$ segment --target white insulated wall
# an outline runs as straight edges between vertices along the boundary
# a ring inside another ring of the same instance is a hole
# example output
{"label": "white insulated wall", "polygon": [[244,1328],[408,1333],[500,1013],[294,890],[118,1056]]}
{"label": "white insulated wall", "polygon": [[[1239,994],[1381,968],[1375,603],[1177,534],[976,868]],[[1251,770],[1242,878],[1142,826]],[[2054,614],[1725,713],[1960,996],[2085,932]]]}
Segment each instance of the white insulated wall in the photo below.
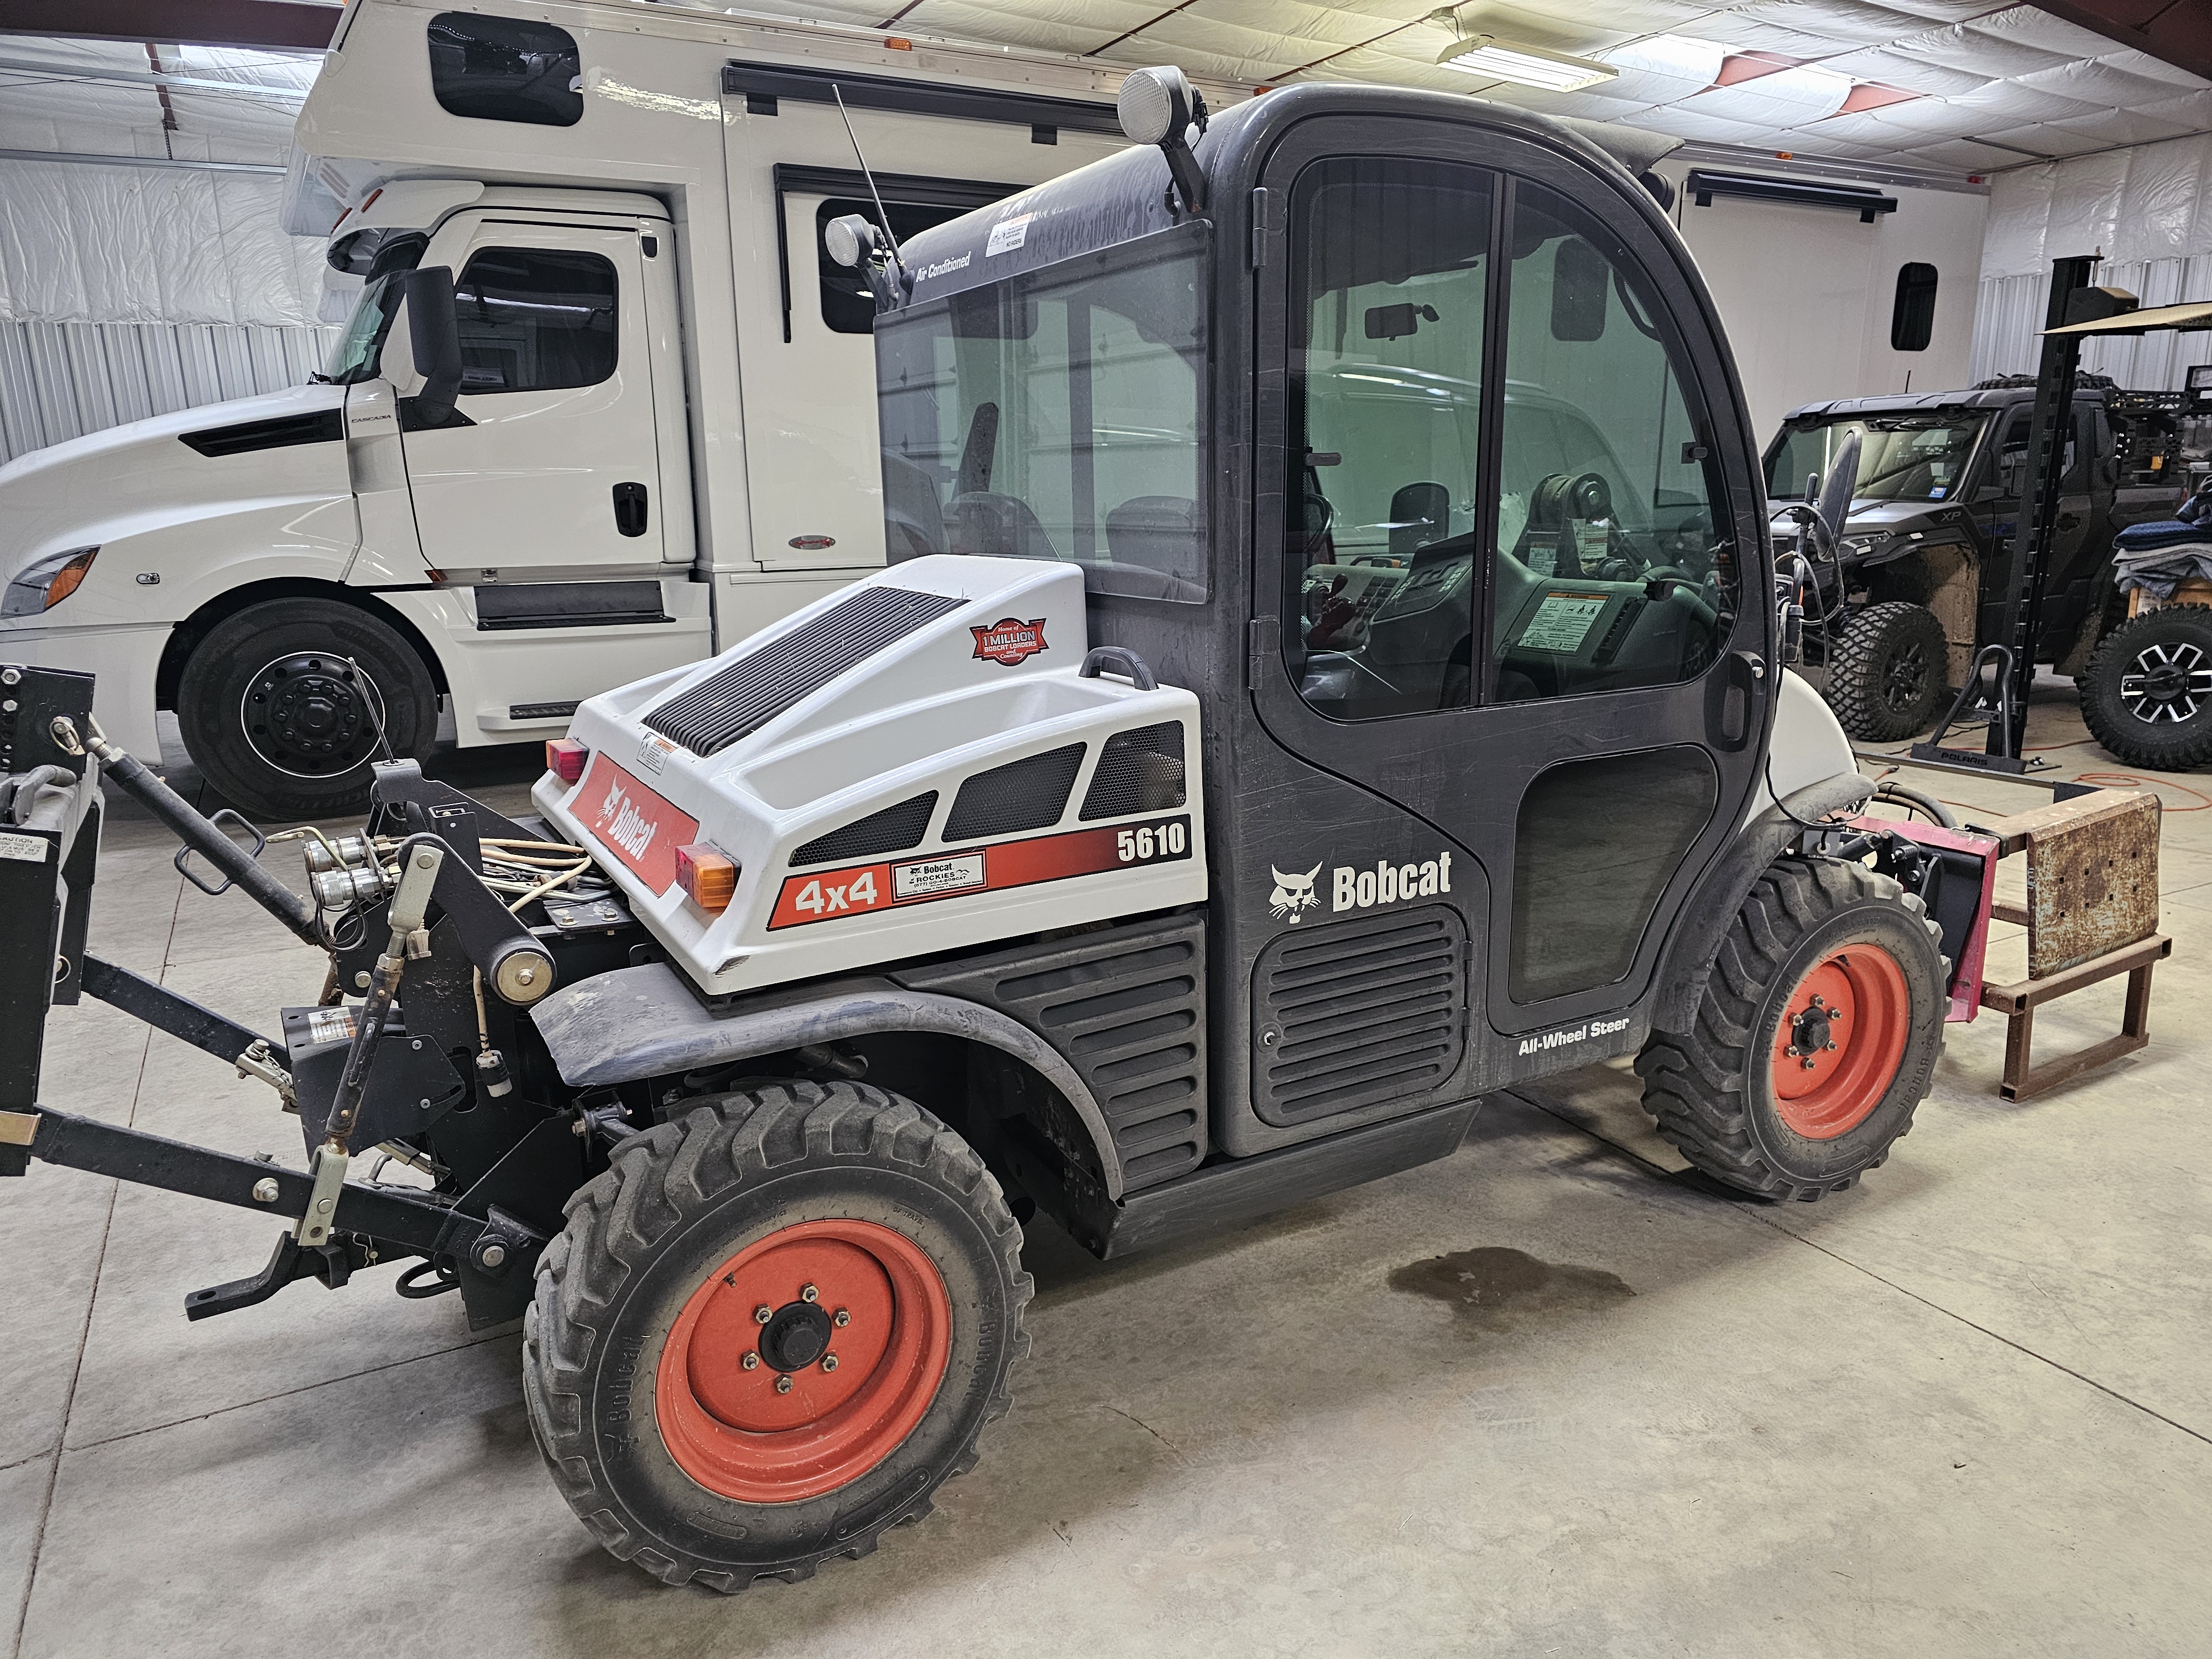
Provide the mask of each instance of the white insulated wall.
{"label": "white insulated wall", "polygon": [[[2212,136],[2202,135],[2012,170],[1996,176],[1981,270],[1982,299],[1973,355],[1975,374],[2033,373],[2048,301],[2050,264],[2057,258],[2095,252],[2105,256],[2094,281],[2135,293],[2145,307],[2212,298]],[[2212,333],[2163,333],[2084,343],[2082,367],[2112,375],[2124,388],[2154,391],[2181,389],[2185,367],[2212,362]]]}
{"label": "white insulated wall", "polygon": [[[1681,189],[1691,162],[1670,159],[1658,169],[1679,191],[1674,216],[1711,289],[1732,344],[1759,441],[1771,438],[1788,409],[1815,400],[1887,392],[1952,390],[1967,386],[1987,198],[1977,193],[1881,185],[1899,206],[1869,226],[1848,211],[1715,197],[1711,206],[1698,207]],[[1889,344],[1899,270],[1908,261],[1932,264],[1938,272],[1936,317],[1928,349],[1918,352],[1893,352]],[[1757,172],[1752,166],[1707,164],[1725,171]],[[1864,183],[1840,172],[1826,177],[1838,183]]]}

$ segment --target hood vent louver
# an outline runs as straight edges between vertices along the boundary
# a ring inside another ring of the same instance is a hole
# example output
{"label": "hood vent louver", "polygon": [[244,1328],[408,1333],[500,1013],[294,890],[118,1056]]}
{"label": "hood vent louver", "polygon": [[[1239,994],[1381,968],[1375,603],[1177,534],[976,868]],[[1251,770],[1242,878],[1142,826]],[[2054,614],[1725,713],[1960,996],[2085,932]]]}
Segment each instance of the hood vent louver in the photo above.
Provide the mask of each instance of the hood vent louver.
{"label": "hood vent louver", "polygon": [[752,732],[863,660],[967,603],[962,599],[886,586],[866,587],[820,615],[779,636],[644,715],[642,724],[701,757],[713,755]]}

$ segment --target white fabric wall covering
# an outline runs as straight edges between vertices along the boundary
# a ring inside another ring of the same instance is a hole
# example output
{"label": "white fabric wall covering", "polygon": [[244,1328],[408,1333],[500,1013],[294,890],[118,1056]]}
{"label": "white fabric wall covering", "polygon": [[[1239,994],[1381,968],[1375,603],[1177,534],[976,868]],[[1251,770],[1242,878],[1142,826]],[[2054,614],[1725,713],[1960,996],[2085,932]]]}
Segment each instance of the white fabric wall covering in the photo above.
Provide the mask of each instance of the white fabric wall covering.
{"label": "white fabric wall covering", "polygon": [[[1992,191],[1971,370],[1975,377],[2034,372],[2048,298],[2050,264],[2055,258],[2093,252],[2105,255],[2094,280],[2135,293],[2144,307],[2212,299],[2212,136],[2200,136],[2018,169],[1998,176]],[[2123,386],[2142,390],[2179,390],[2185,367],[2212,362],[2212,333],[2166,333],[2087,343],[2081,358],[2084,368],[2112,375]]]}
{"label": "white fabric wall covering", "polygon": [[337,335],[337,329],[246,325],[91,324],[41,321],[0,321],[0,463],[33,449],[132,420],[302,383],[318,368]]}

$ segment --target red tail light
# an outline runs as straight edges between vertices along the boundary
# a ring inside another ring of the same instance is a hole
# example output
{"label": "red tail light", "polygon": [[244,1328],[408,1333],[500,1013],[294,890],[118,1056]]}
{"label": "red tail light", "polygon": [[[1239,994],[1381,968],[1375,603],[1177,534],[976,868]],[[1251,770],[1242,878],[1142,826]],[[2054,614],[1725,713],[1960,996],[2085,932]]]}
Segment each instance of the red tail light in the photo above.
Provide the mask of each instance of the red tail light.
{"label": "red tail light", "polygon": [[677,883],[699,908],[711,914],[721,914],[734,897],[739,870],[738,863],[705,844],[679,845],[675,853]]}
{"label": "red tail light", "polygon": [[574,784],[582,778],[590,753],[587,745],[569,738],[547,740],[545,746],[546,768],[567,783]]}

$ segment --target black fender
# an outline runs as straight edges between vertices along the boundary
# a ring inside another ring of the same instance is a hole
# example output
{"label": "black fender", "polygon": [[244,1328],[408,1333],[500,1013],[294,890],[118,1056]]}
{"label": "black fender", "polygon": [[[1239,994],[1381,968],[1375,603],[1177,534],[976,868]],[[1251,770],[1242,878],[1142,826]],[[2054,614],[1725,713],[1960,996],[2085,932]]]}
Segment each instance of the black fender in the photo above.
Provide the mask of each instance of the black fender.
{"label": "black fender", "polygon": [[1042,1038],[1005,1013],[961,997],[904,988],[884,978],[854,977],[749,998],[721,1012],[709,1007],[664,963],[606,972],[550,994],[530,1012],[565,1083],[578,1088],[607,1086],[872,1033],[908,1032],[951,1036],[1000,1049],[1030,1068],[1065,1097],[1088,1132],[1108,1198],[1118,1201],[1124,1191],[1120,1158],[1098,1101],[1074,1068]]}
{"label": "black fender", "polygon": [[1749,819],[1724,854],[1711,866],[1683,908],[1682,922],[1663,960],[1652,1017],[1652,1029],[1682,1034],[1691,1030],[1723,940],[1759,875],[1804,831],[1805,824],[1839,811],[1861,806],[1873,795],[1874,783],[1859,773],[1839,774],[1804,787]]}

